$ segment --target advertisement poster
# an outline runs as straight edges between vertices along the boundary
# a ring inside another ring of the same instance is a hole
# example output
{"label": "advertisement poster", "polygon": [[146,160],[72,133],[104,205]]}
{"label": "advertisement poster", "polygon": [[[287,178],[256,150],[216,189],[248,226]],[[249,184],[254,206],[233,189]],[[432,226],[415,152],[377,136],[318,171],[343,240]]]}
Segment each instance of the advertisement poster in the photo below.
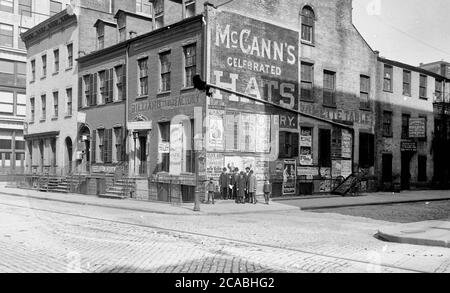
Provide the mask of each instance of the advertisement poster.
{"label": "advertisement poster", "polygon": [[298,167],[297,174],[299,176],[305,176],[307,180],[312,180],[314,177],[319,175],[319,172],[318,167]]}
{"label": "advertisement poster", "polygon": [[209,110],[209,114],[208,141],[209,150],[224,151],[224,111],[216,110]]}
{"label": "advertisement poster", "polygon": [[243,169],[241,170],[245,171],[245,168],[249,167],[251,169],[249,170],[254,170],[254,169],[256,165],[256,158],[254,157],[242,157],[243,167]]}
{"label": "advertisement poster", "polygon": [[300,147],[312,147],[312,128],[307,128],[303,127],[301,128],[300,141]]}
{"label": "advertisement poster", "polygon": [[331,157],[334,158],[341,158],[342,154],[342,130],[341,128],[333,127],[332,135],[331,148]]}
{"label": "advertisement poster", "polygon": [[222,171],[225,166],[224,155],[219,153],[207,153],[206,163],[207,169],[206,167],[207,177],[209,178],[214,177],[212,178],[218,179]]}
{"label": "advertisement poster", "polygon": [[[211,45],[210,52],[210,75],[208,79],[210,83],[220,86],[283,106],[292,109],[298,109],[299,101],[299,63],[298,56],[299,32],[283,28],[238,14],[216,10],[208,16],[209,23],[208,40]],[[231,95],[223,92],[219,95],[229,96]]]}
{"label": "advertisement poster", "polygon": [[321,182],[320,180],[319,191],[319,192],[324,193],[328,193],[332,191],[331,188],[331,180],[322,180]]}
{"label": "advertisement poster", "polygon": [[320,170],[320,175],[325,178],[330,178],[331,180],[331,168],[325,167],[321,167]]}
{"label": "advertisement poster", "polygon": [[161,154],[165,154],[170,153],[170,143],[166,142],[160,142],[158,146],[158,152]]}
{"label": "advertisement poster", "polygon": [[313,164],[312,147],[312,128],[302,127],[300,133],[300,152],[299,161],[300,165],[305,166],[312,166]]}
{"label": "advertisement poster", "polygon": [[296,161],[294,160],[285,160],[284,163],[283,178],[283,182],[282,189],[283,195],[295,195],[296,193],[296,174],[297,176],[296,167]]}
{"label": "advertisement poster", "polygon": [[409,137],[412,138],[425,138],[426,136],[426,119],[424,118],[410,118],[409,121]]}
{"label": "advertisement poster", "polygon": [[255,114],[244,114],[244,112],[241,116],[240,139],[241,144],[240,151],[243,152],[256,152],[256,134],[255,130],[256,116]]}
{"label": "advertisement poster", "polygon": [[254,169],[255,175],[258,181],[264,181],[266,176],[269,177],[269,161],[263,158],[257,158],[255,162],[255,167]]}
{"label": "advertisement poster", "polygon": [[178,175],[182,172],[181,168],[183,148],[183,143],[182,139],[183,135],[183,129],[182,124],[170,124],[170,162],[169,173],[173,175]]}
{"label": "advertisement poster", "polygon": [[349,177],[352,173],[352,161],[350,160],[343,160],[341,163],[341,176],[343,176],[345,178]]}
{"label": "advertisement poster", "polygon": [[243,162],[242,157],[236,156],[225,156],[225,165],[229,170],[233,170],[236,168],[238,168],[240,172],[241,171],[243,170],[243,166],[244,166]]}
{"label": "advertisement poster", "polygon": [[271,123],[271,119],[270,115],[263,115],[257,114],[256,117],[256,152],[261,153],[269,153],[270,151],[270,143],[271,129],[270,125]]}
{"label": "advertisement poster", "polygon": [[352,157],[352,137],[351,133],[347,130],[342,130],[342,158],[349,159],[353,158]]}
{"label": "advertisement poster", "polygon": [[340,160],[333,160],[332,163],[332,175],[333,179],[335,179],[341,176],[342,164]]}

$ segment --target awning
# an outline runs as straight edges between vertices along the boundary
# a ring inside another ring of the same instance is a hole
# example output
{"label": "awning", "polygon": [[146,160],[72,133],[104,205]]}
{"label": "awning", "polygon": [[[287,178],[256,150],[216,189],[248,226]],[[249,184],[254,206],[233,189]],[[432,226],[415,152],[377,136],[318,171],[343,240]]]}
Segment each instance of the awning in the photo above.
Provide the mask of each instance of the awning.
{"label": "awning", "polygon": [[59,136],[60,132],[61,131],[51,131],[53,132],[36,133],[34,134],[24,135],[24,139],[27,140],[39,139],[46,138],[51,138]]}

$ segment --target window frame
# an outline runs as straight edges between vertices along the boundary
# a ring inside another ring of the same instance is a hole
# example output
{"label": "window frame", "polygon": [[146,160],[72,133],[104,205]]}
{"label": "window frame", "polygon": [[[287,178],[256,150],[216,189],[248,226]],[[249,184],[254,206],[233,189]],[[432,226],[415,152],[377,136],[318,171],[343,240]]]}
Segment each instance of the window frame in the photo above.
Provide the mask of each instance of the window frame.
{"label": "window frame", "polygon": [[72,69],[74,64],[73,53],[73,43],[71,43],[66,45],[67,55],[67,69]]}
{"label": "window frame", "polygon": [[[393,118],[393,112],[388,110],[384,110],[382,116],[383,114],[382,121],[383,125],[382,126],[383,132],[383,137],[393,138],[393,130],[392,126]],[[385,118],[389,117],[389,119],[388,120]]]}
{"label": "window frame", "polygon": [[160,86],[159,93],[163,93],[170,92],[171,90],[171,52],[172,51],[169,50],[162,52],[159,53],[160,67]]}
{"label": "window frame", "polygon": [[[14,0],[4,0],[0,1],[0,11],[10,13],[14,13]],[[10,3],[10,7],[9,5],[2,5],[2,1],[4,4],[5,2]],[[2,9],[2,7],[9,7],[6,9]]]}
{"label": "window frame", "polygon": [[47,112],[46,109],[46,103],[47,99],[46,98],[46,94],[42,94],[41,97],[41,114],[40,121],[46,121]]}
{"label": "window frame", "polygon": [[[148,69],[149,61],[149,57],[145,57],[138,60],[138,82],[139,96],[141,97],[148,96],[149,94],[149,89],[148,85],[149,81],[149,67]],[[145,63],[145,67],[141,66]]]}
{"label": "window frame", "polygon": [[[194,87],[192,78],[196,74],[197,66],[197,45],[196,43],[192,43],[187,45],[183,47],[184,65],[184,87],[186,88],[190,88]],[[194,54],[190,56],[186,55],[190,52]],[[189,62],[188,61],[188,60],[192,60],[193,61]],[[187,50],[191,49],[191,51]]]}
{"label": "window frame", "polygon": [[[51,0],[49,2],[49,13],[50,17],[57,14],[63,10],[63,6],[62,2]],[[59,6],[59,11],[52,10],[52,4],[59,4],[60,8]]]}
{"label": "window frame", "polygon": [[[25,5],[24,3],[20,3],[24,0],[19,0],[18,3],[18,14],[20,15],[27,16],[31,17],[33,12],[33,1],[31,0],[29,0],[29,5]],[[29,8],[29,10],[25,9],[22,8]],[[27,13],[22,13],[25,12]]]}
{"label": "window frame", "polygon": [[[371,77],[366,75],[360,75],[360,109],[363,110],[370,110],[371,108],[370,96],[371,86]],[[365,89],[364,90],[363,81],[367,82],[367,88]],[[367,99],[363,101],[363,96],[366,95],[367,95]]]}
{"label": "window frame", "polygon": [[[72,88],[67,88],[66,91],[66,105],[67,107],[66,112],[66,116],[69,117],[73,115],[73,93]],[[69,94],[70,92],[70,96]]]}
{"label": "window frame", "polygon": [[[0,23],[0,37],[3,39],[3,37],[6,41],[7,39],[11,42],[9,43],[4,43],[6,44],[0,43],[0,46],[9,48],[13,48],[14,46],[14,26],[6,23]],[[1,28],[3,25],[5,28],[8,27],[8,31]],[[5,34],[2,32],[7,31],[8,33],[9,34]],[[10,27],[11,30],[9,30]],[[10,35],[9,33],[10,31]]]}
{"label": "window frame", "polygon": [[[427,97],[428,77],[426,75],[420,74],[419,79],[419,98],[425,100],[429,99]],[[424,93],[424,95],[421,94]]]}
{"label": "window frame", "polygon": [[54,62],[54,74],[58,74],[60,70],[60,59],[59,48],[53,50]]}
{"label": "window frame", "polygon": [[314,44],[315,42],[315,24],[316,18],[314,9],[310,6],[309,5],[305,5],[302,9],[301,14],[301,41],[304,43],[310,44]]}
{"label": "window frame", "polygon": [[41,56],[42,68],[41,67],[42,71],[41,74],[42,72],[41,79],[48,77],[47,76],[47,64],[48,60],[47,58],[47,54],[44,54]]}
{"label": "window frame", "polygon": [[34,97],[30,97],[30,115],[31,121],[29,122],[35,122],[35,97],[33,96]]}
{"label": "window frame", "polygon": [[[314,92],[314,64],[305,62],[301,62],[301,101],[308,102],[313,102],[315,101]],[[310,80],[305,79],[306,76],[304,68],[309,68],[311,74],[310,79]],[[310,98],[305,98],[304,94],[303,94],[307,89],[310,93]],[[305,88],[304,85],[308,85],[308,88]]]}
{"label": "window frame", "polygon": [[[330,107],[336,107],[336,72],[335,72],[328,70],[324,70],[323,75],[323,106]],[[327,79],[327,77],[331,78],[332,79]],[[327,83],[332,83],[332,86],[331,84]]]}
{"label": "window frame", "polygon": [[54,91],[53,94],[53,117],[51,118],[58,118],[59,114],[59,91]]}
{"label": "window frame", "polygon": [[[412,72],[404,69],[403,72],[403,85],[402,94],[405,96],[411,97],[411,88]],[[406,85],[406,89],[405,87]]]}
{"label": "window frame", "polygon": [[[386,92],[393,93],[393,76],[394,68],[393,66],[388,64],[384,64],[383,73],[383,91]],[[387,70],[391,71],[389,77],[387,77]],[[386,87],[386,82],[389,82],[389,88]]]}

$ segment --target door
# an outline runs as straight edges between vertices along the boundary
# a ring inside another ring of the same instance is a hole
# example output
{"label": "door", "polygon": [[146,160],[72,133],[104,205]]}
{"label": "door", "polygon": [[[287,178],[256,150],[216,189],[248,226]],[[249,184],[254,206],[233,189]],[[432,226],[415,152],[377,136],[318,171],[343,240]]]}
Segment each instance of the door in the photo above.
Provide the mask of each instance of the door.
{"label": "door", "polygon": [[392,154],[383,154],[382,157],[382,178],[383,182],[387,183],[392,182],[392,157],[393,159]]}
{"label": "door", "polygon": [[90,170],[90,139],[86,139],[88,140],[85,140],[85,158],[86,168],[86,172],[89,172]]}
{"label": "door", "polygon": [[147,175],[147,137],[145,136],[139,136],[139,143],[140,147],[139,158],[140,164],[139,171],[139,175]]}
{"label": "door", "polygon": [[402,152],[401,157],[401,186],[402,190],[409,190],[410,188],[410,181],[411,177],[410,170],[411,154],[407,152]]}

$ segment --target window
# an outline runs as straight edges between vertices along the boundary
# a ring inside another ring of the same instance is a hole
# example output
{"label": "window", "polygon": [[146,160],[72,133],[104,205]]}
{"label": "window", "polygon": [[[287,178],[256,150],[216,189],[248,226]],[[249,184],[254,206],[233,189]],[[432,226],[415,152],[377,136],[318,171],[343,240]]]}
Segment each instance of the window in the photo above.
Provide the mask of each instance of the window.
{"label": "window", "polygon": [[314,99],[313,94],[313,90],[314,68],[312,64],[302,63],[301,66],[301,99],[305,101],[313,101]]}
{"label": "window", "polygon": [[105,30],[104,28],[104,24],[100,23],[97,28],[97,49],[103,49],[104,47],[104,34]]}
{"label": "window", "polygon": [[[161,140],[159,140],[163,143],[169,143],[170,145],[170,122],[162,122],[164,123],[159,123],[160,136]],[[162,155],[160,168],[158,169],[162,172],[169,172],[170,160],[170,154],[166,153],[164,153],[160,155]]]}
{"label": "window", "polygon": [[325,129],[319,129],[319,165],[322,167],[331,167],[331,130]]}
{"label": "window", "polygon": [[393,88],[392,84],[393,80],[393,67],[388,65],[384,65],[384,91],[391,92],[393,92]]}
{"label": "window", "polygon": [[170,91],[171,87],[170,88],[171,82],[170,75],[171,67],[170,58],[171,54],[169,50],[168,52],[160,53],[160,59],[161,77],[160,92],[163,92]]}
{"label": "window", "polygon": [[113,69],[108,69],[99,73],[100,85],[101,103],[105,104],[107,103],[111,103],[113,100]]}
{"label": "window", "polygon": [[30,112],[31,122],[34,122],[35,120],[35,98],[33,97],[31,98],[30,99]]}
{"label": "window", "polygon": [[365,133],[360,133],[359,138],[360,139],[359,144],[359,163],[360,167],[364,168],[368,168],[374,166],[374,157],[375,153],[374,148],[374,136],[373,134]]}
{"label": "window", "polygon": [[98,105],[97,104],[97,85],[98,87],[97,80],[97,73],[93,74],[91,74],[87,76],[87,78],[89,85],[90,86],[86,87],[85,94],[86,92],[87,105],[92,106]]}
{"label": "window", "polygon": [[407,96],[411,96],[411,72],[409,71],[403,70],[403,95]]}
{"label": "window", "polygon": [[423,75],[420,75],[420,81],[419,94],[419,98],[423,99],[427,99],[427,76]]}
{"label": "window", "polygon": [[370,109],[370,77],[361,75],[360,78],[360,108],[365,110]]}
{"label": "window", "polygon": [[26,87],[26,63],[24,62],[16,62],[16,85]]}
{"label": "window", "polygon": [[41,95],[41,121],[45,121],[46,119],[46,95]]}
{"label": "window", "polygon": [[6,83],[5,82],[11,85],[14,85],[13,79],[14,81],[15,67],[14,69],[15,65],[14,62],[0,59],[0,81],[1,79],[2,83]]}
{"label": "window", "polygon": [[47,74],[47,55],[44,55],[41,57],[42,61],[42,78],[45,78]]}
{"label": "window", "polygon": [[31,63],[31,82],[34,82],[35,81],[36,73],[35,75],[36,71],[35,60],[31,60],[30,65]]}
{"label": "window", "polygon": [[115,77],[116,83],[115,100],[125,100],[126,98],[126,69],[125,65],[121,65],[116,67],[115,68]]}
{"label": "window", "polygon": [[54,73],[58,73],[59,71],[59,49],[55,49],[57,50],[54,50]]}
{"label": "window", "polygon": [[21,37],[21,34],[26,32],[29,29],[27,28],[21,27],[19,28],[18,41],[18,45],[19,49],[26,49],[25,43],[23,41]]}
{"label": "window", "polygon": [[136,11],[137,13],[141,13],[149,15],[151,14],[151,6],[149,1],[147,0],[136,0]]}
{"label": "window", "polygon": [[14,12],[14,4],[13,0],[0,0],[0,11],[2,11],[12,13]]}
{"label": "window", "polygon": [[427,180],[427,156],[419,155],[418,158],[418,181],[421,182],[426,182]]}
{"label": "window", "polygon": [[62,11],[62,3],[60,2],[50,0],[50,16],[52,16]]}
{"label": "window", "polygon": [[68,61],[68,68],[72,68],[73,66],[73,44],[69,44],[67,45]]}
{"label": "window", "polygon": [[53,95],[53,103],[54,107],[53,111],[54,109],[53,117],[56,118],[58,117],[58,104],[59,94],[58,92],[54,92]]}
{"label": "window", "polygon": [[156,28],[160,28],[164,26],[164,0],[154,0],[154,9]]}
{"label": "window", "polygon": [[442,97],[443,98],[442,94],[443,90],[443,81],[439,80],[436,80],[435,83],[435,97],[437,101],[441,102],[443,101]]}
{"label": "window", "polygon": [[21,93],[18,93],[17,96],[17,113],[16,111],[17,116],[26,116],[26,95]]}
{"label": "window", "polygon": [[7,114],[11,115],[14,114],[14,92],[0,91],[0,114]]}
{"label": "window", "polygon": [[185,65],[185,87],[192,87],[193,85],[193,77],[196,73],[196,45],[195,44],[184,47]]}
{"label": "window", "polygon": [[67,105],[67,111],[66,115],[68,116],[72,116],[72,89],[70,88],[68,89],[66,89]]}
{"label": "window", "polygon": [[313,43],[314,41],[314,28],[315,16],[314,12],[311,7],[307,6],[306,6],[302,9],[301,22],[302,23],[301,36],[302,40],[308,42]]}
{"label": "window", "polygon": [[19,0],[19,14],[24,16],[28,16],[31,17],[32,11],[32,0]]}
{"label": "window", "polygon": [[386,137],[392,137],[392,112],[388,111],[383,111],[383,136]]}
{"label": "window", "polygon": [[279,136],[279,158],[291,158],[298,157],[299,135],[298,133],[294,133],[282,131],[280,131]]}
{"label": "window", "polygon": [[[11,149],[12,147],[12,143],[11,139],[0,139],[0,149]],[[0,159],[1,161],[1,156]]]}
{"label": "window", "polygon": [[0,23],[0,46],[9,47],[13,47],[13,26],[11,25],[4,24]]}
{"label": "window", "polygon": [[392,154],[383,154],[382,157],[382,181],[385,182],[391,182],[392,180],[392,161],[393,157]]}
{"label": "window", "polygon": [[402,114],[402,127],[401,138],[404,139],[408,139],[409,137],[409,123],[410,115],[408,114]]}
{"label": "window", "polygon": [[99,162],[103,162],[105,155],[105,150],[104,146],[105,142],[105,130],[103,129],[98,129],[97,131],[98,135],[98,139],[99,157]]}
{"label": "window", "polygon": [[186,13],[185,17],[188,18],[194,16],[195,16],[195,7],[196,1],[194,0],[185,0],[185,9]]}
{"label": "window", "polygon": [[148,95],[148,58],[145,58],[138,61],[139,71],[139,83],[140,87],[139,91],[139,95],[142,96]]}
{"label": "window", "polygon": [[104,135],[102,149],[103,152],[102,157],[103,163],[112,163],[112,129],[106,129],[103,131]]}
{"label": "window", "polygon": [[335,96],[335,73],[333,72],[328,71],[324,71],[323,92],[323,105],[330,106],[334,106],[336,105]]}
{"label": "window", "polygon": [[114,129],[115,145],[115,156],[114,161],[119,162],[123,161],[124,160],[123,155],[123,132],[122,128],[116,128]]}

